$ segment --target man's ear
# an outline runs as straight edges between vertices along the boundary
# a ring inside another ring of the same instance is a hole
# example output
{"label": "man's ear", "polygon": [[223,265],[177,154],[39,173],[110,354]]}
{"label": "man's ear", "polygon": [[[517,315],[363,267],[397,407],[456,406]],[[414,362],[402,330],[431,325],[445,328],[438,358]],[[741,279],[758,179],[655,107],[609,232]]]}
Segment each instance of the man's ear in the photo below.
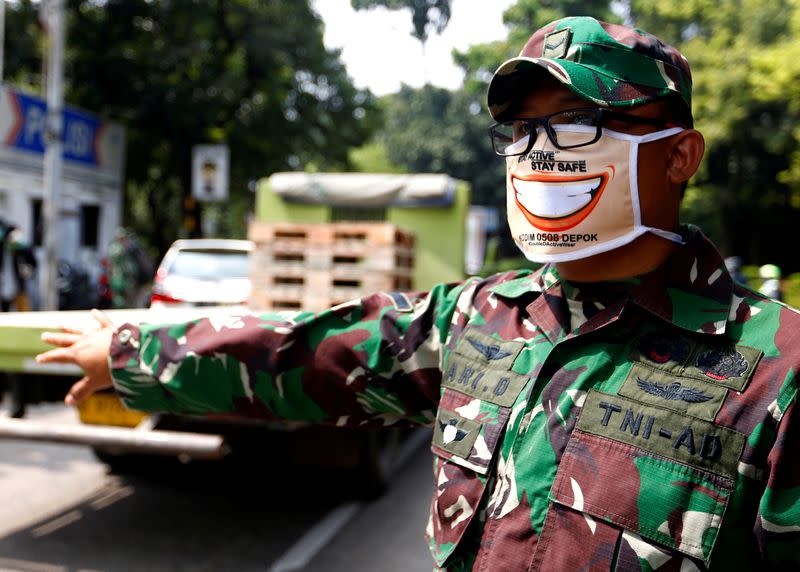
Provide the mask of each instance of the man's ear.
{"label": "man's ear", "polygon": [[671,183],[680,184],[686,182],[696,173],[704,154],[705,144],[702,134],[694,129],[687,129],[674,136],[667,168],[667,174]]}

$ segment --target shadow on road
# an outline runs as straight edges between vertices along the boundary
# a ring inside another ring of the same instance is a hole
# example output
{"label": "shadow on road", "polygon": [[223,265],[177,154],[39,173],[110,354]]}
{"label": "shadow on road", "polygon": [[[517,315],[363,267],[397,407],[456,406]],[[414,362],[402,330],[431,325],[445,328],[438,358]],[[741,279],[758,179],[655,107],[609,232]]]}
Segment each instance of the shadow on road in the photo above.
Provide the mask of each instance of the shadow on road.
{"label": "shadow on road", "polygon": [[25,529],[0,539],[0,568],[28,571],[117,570],[262,570],[314,522],[350,495],[346,475],[339,471],[291,467],[272,467],[242,462],[176,464],[154,463],[136,474],[123,476],[109,475],[105,484],[86,501],[62,511]]}
{"label": "shadow on road", "polygon": [[[160,571],[264,571],[329,511],[360,496],[351,470],[292,465],[266,454],[259,458],[230,458],[220,462],[193,462],[185,465],[171,459],[153,458],[124,474],[108,473],[96,490],[87,490],[84,499],[0,539],[0,569],[27,572]],[[423,569],[430,569],[431,562],[423,545],[424,514],[430,495],[430,458],[424,447],[413,463],[419,467],[417,481],[404,482],[404,498],[392,499],[387,495],[365,506],[364,512],[379,510],[374,519],[395,528],[402,526],[415,546]],[[339,560],[343,570],[363,570],[354,566],[349,548],[332,548],[324,558],[331,564]],[[414,525],[402,524],[396,506],[415,505]],[[357,544],[376,527],[363,523],[364,530],[351,541]],[[330,569],[324,563],[311,569]]]}

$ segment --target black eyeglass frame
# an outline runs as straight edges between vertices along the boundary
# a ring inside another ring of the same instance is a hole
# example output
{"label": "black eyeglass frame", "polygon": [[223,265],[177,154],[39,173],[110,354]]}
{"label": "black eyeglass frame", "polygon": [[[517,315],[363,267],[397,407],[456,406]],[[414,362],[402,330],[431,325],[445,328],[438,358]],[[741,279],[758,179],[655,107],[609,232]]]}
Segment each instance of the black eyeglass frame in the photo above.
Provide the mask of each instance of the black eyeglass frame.
{"label": "black eyeglass frame", "polygon": [[[488,128],[494,152],[499,156],[507,157],[525,155],[530,151],[535,141],[535,137],[530,137],[524,150],[512,153],[500,152],[496,145],[495,131],[499,126],[513,122],[525,122],[529,128],[529,133],[533,133],[538,126],[542,126],[555,147],[562,150],[572,149],[591,145],[597,142],[601,136],[605,121],[609,119],[638,124],[654,125],[664,128],[676,126],[673,122],[664,119],[648,118],[604,108],[578,108],[559,111],[548,115],[531,118],[515,118],[502,122],[495,123]],[[589,141],[571,145],[562,145],[558,143],[557,135],[550,122],[552,118],[567,113],[595,113],[596,131],[595,136]]]}

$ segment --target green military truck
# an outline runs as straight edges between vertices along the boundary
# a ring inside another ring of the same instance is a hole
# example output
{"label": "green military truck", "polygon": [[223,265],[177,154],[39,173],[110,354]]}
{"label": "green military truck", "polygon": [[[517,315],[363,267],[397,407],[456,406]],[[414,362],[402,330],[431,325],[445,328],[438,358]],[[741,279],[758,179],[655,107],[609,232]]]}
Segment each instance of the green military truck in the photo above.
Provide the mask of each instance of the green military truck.
{"label": "green military truck", "polygon": [[416,245],[413,285],[416,290],[427,290],[436,283],[456,281],[465,278],[465,259],[470,241],[481,238],[468,234],[467,222],[470,209],[470,190],[468,184],[443,175],[429,174],[394,175],[355,173],[306,173],[293,172],[275,174],[259,182],[255,216],[256,220],[266,222],[314,223],[357,222],[386,222],[415,233]]}
{"label": "green military truck", "polygon": [[[362,478],[367,494],[381,490],[388,464],[386,434],[253,421],[229,416],[200,416],[145,415],[125,409],[112,392],[94,395],[81,404],[78,412],[81,423],[67,426],[38,423],[25,418],[26,406],[43,401],[61,401],[69,387],[81,373],[73,366],[36,364],[34,356],[47,348],[39,339],[41,332],[65,326],[91,327],[94,321],[89,312],[31,312],[0,314],[0,389],[7,415],[0,419],[0,437],[80,444],[91,446],[98,457],[120,472],[137,468],[158,458],[215,459],[261,449],[268,438],[272,451],[278,449],[300,464],[312,458],[315,463],[352,466]],[[259,181],[254,221],[273,223],[387,222],[413,233],[416,238],[412,290],[426,290],[436,283],[463,280],[469,206],[469,186],[443,175],[407,175],[279,173]],[[113,323],[169,323],[246,310],[243,306],[114,310],[107,311]]]}

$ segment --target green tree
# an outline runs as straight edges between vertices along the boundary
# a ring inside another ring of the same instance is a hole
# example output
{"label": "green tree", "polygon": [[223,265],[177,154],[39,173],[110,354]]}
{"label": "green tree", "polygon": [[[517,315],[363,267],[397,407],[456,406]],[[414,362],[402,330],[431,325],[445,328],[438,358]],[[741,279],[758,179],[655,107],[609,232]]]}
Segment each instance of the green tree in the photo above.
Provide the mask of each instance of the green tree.
{"label": "green tree", "polygon": [[390,10],[410,9],[412,18],[413,28],[412,35],[424,45],[432,31],[439,35],[448,24],[451,13],[450,6],[450,0],[351,0],[352,7],[356,10],[368,9],[378,7],[384,7]]}
{"label": "green tree", "polygon": [[445,173],[453,177],[469,181],[472,186],[472,203],[477,204],[502,206],[504,191],[503,184],[504,178],[502,161],[493,154],[487,130],[489,120],[479,100],[464,91],[454,92],[429,85],[419,89],[403,86],[397,94],[386,96],[383,100],[385,123],[378,140],[385,145],[389,160],[411,172]]}
{"label": "green tree", "polygon": [[611,22],[619,22],[622,18],[611,9],[611,5],[616,3],[607,0],[520,0],[503,13],[503,20],[508,30],[508,37],[504,40],[471,46],[465,52],[455,51],[454,56],[455,62],[465,71],[465,89],[471,93],[485,97],[486,89],[495,69],[504,61],[518,54],[533,32],[549,22],[563,17],[590,14],[600,19]]}
{"label": "green tree", "polygon": [[792,78],[791,69],[798,70],[798,63],[789,56],[793,45],[796,54],[799,50],[792,22],[798,22],[798,2],[791,0],[776,0],[767,3],[755,0],[719,0],[712,3],[699,0],[631,0],[630,16],[640,27],[655,31],[666,41],[678,45],[691,64],[694,82],[693,109],[697,127],[706,136],[707,150],[702,169],[689,191],[686,212],[691,219],[704,221],[725,254],[740,254],[750,263],[776,262],[785,269],[798,269],[798,263],[793,251],[794,227],[800,213],[800,181],[792,175],[792,162],[800,149],[797,127],[800,101],[791,81],[782,84],[786,89],[775,90],[776,78]]}
{"label": "green tree", "polygon": [[[748,77],[748,89],[752,90],[756,99],[765,104],[786,104],[783,120],[784,134],[786,129],[791,130],[791,139],[794,143],[800,140],[800,46],[800,2],[796,1],[787,2],[790,8],[784,16],[789,26],[775,40],[773,44],[753,54],[751,72]],[[796,146],[791,150],[789,168],[779,173],[778,180],[791,188],[790,202],[793,209],[800,209],[800,148]]]}
{"label": "green tree", "polygon": [[[297,169],[310,162],[331,170],[348,165],[348,149],[362,143],[374,129],[374,97],[367,91],[354,88],[339,58],[339,52],[327,50],[322,43],[322,22],[307,2],[262,2],[251,0],[170,1],[132,0],[69,0],[66,66],[66,99],[72,104],[97,112],[128,125],[126,220],[162,251],[181,232],[184,200],[189,190],[191,150],[195,144],[226,143],[231,149],[231,198],[222,221],[222,230],[232,235],[243,235],[244,215],[252,199],[246,187],[249,180],[278,170]],[[40,68],[38,61],[21,61],[8,69],[12,77],[34,77]],[[31,18],[30,2],[9,5],[9,18]]]}
{"label": "green tree", "polygon": [[6,3],[6,7],[3,58],[3,80],[30,89],[41,84],[41,68],[42,64],[41,47],[41,38],[37,21],[39,8],[29,0],[21,0],[15,4],[11,4],[4,0],[0,0]]}
{"label": "green tree", "polygon": [[376,139],[358,148],[351,150],[350,155],[350,162],[354,171],[368,173],[406,173],[407,169],[392,162],[389,158],[386,146],[385,141]]}

